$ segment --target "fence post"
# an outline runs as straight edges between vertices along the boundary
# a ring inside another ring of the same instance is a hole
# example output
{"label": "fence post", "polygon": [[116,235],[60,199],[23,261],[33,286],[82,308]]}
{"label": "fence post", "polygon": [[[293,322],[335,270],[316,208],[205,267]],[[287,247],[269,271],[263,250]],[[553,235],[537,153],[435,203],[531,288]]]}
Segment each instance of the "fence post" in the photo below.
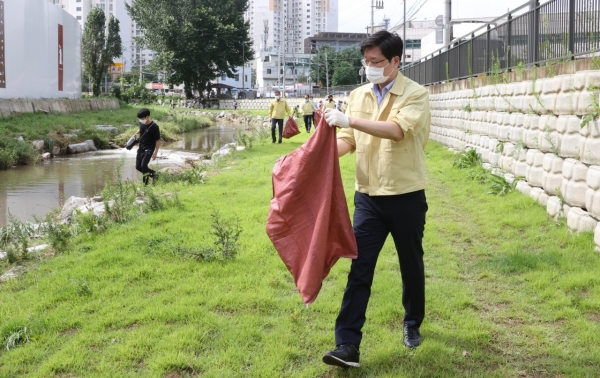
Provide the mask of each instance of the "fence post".
{"label": "fence post", "polygon": [[533,14],[534,23],[533,37],[534,41],[533,52],[533,63],[537,65],[539,61],[539,37],[540,17],[539,0],[535,4],[535,8]]}
{"label": "fence post", "polygon": [[461,46],[460,40],[456,43],[458,43],[457,47],[458,63],[457,75],[457,79],[460,79],[461,75],[460,66],[461,68],[461,61],[460,48],[460,44]]}
{"label": "fence post", "polygon": [[507,51],[506,58],[506,69],[508,73],[511,66],[512,50],[511,46],[512,32],[512,14],[508,13],[507,26],[507,47],[505,50]]}
{"label": "fence post", "polygon": [[491,64],[490,63],[491,56],[490,53],[490,30],[491,32],[490,24],[487,24],[486,41],[486,57],[485,61],[486,63],[485,72],[489,74]]}
{"label": "fence post", "polygon": [[568,41],[568,46],[571,59],[574,59],[575,49],[575,0],[569,0],[569,18]]}

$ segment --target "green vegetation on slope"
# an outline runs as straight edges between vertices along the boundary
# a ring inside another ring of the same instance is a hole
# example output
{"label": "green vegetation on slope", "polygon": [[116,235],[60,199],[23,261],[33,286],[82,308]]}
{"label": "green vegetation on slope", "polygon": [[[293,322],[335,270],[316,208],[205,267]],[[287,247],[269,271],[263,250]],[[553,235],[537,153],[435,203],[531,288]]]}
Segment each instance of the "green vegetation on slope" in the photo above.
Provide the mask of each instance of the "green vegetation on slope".
{"label": "green vegetation on slope", "polygon": [[[190,115],[185,115],[186,110],[178,109],[172,110],[166,107],[144,105],[140,106],[121,105],[120,109],[82,112],[69,114],[51,114],[37,113],[6,117],[0,117],[0,135],[4,136],[4,142],[0,142],[0,170],[18,164],[29,164],[35,162],[38,158],[38,154],[29,142],[36,140],[45,140],[45,150],[51,151],[51,146],[65,148],[67,144],[81,142],[89,139],[93,140],[97,148],[104,149],[109,147],[109,140],[123,147],[128,138],[138,129],[137,111],[143,107],[148,107],[151,111],[151,117],[156,120],[161,128],[163,139],[167,141],[176,140],[178,134],[210,126],[212,122],[210,118]],[[120,130],[118,135],[111,134],[105,131],[96,129],[96,125],[111,125]],[[19,137],[23,137],[23,142],[15,139]]]}
{"label": "green vegetation on slope", "polygon": [[[598,259],[590,234],[572,235],[563,224],[555,224],[531,198],[513,192],[501,197],[486,194],[489,188],[469,179],[465,171],[452,168],[453,154],[435,142],[427,146],[429,209],[425,237],[427,288],[427,314],[422,329],[424,345],[412,351],[402,345],[401,289],[397,259],[390,237],[379,258],[361,351],[361,369],[346,371],[322,364],[321,354],[334,346],[333,327],[345,285],[350,260],[341,260],[332,270],[314,304],[305,308],[290,275],[264,232],[271,193],[271,171],[276,159],[299,146],[308,136],[304,133],[282,144],[258,143],[210,176],[206,184],[195,186],[170,184],[159,189],[176,193],[181,206],[144,214],[129,223],[107,229],[104,233],[82,235],[71,244],[70,252],[39,263],[20,278],[0,284],[0,339],[14,347],[0,349],[0,377],[187,377],[484,377],[531,376],[594,377],[600,369],[600,277],[597,273]],[[217,208],[225,218],[237,216],[244,231],[240,236],[240,252],[235,260],[207,261],[184,258],[176,251],[193,249],[210,242],[211,213]],[[341,159],[342,174],[351,213],[353,192],[353,155]]]}

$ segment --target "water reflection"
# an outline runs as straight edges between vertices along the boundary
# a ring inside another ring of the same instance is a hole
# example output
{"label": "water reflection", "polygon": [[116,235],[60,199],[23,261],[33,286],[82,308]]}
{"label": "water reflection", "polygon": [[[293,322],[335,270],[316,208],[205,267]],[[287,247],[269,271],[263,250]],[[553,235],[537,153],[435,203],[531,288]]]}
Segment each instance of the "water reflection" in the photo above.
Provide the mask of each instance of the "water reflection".
{"label": "water reflection", "polygon": [[211,150],[215,145],[218,137],[222,143],[229,143],[234,141],[233,137],[237,130],[233,125],[219,124],[218,125],[210,128],[190,132],[185,134],[181,140],[164,144],[164,148],[174,150],[196,152],[206,152]]}
{"label": "water reflection", "polygon": [[[135,170],[135,162],[136,150],[130,151],[123,149],[89,153],[66,157],[62,157],[34,166],[22,166],[7,170],[0,170],[0,227],[5,226],[11,213],[18,220],[33,220],[33,216],[41,217],[54,208],[61,207],[70,196],[95,196],[110,182],[115,182],[117,177],[117,167],[121,165],[121,179],[140,179],[141,174]],[[219,125],[210,128],[185,134],[182,140],[165,144],[161,149],[196,152],[208,152],[214,147],[218,135],[222,143],[231,143],[236,129],[230,126]],[[175,163],[182,163],[180,159],[167,159],[151,162],[150,167],[155,169]]]}

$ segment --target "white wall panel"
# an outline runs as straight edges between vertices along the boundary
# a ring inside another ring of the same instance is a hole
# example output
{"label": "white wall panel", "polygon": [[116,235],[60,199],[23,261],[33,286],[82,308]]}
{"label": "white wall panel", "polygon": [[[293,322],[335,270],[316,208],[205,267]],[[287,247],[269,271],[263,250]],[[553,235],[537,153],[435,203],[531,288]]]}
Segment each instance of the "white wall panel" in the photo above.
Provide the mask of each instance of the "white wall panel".
{"label": "white wall panel", "polygon": [[[75,18],[59,7],[44,0],[4,0],[6,80],[6,88],[0,88],[0,98],[81,98],[81,42],[82,32],[81,27]],[[59,24],[63,25],[63,90],[59,91],[59,75],[58,28]]]}

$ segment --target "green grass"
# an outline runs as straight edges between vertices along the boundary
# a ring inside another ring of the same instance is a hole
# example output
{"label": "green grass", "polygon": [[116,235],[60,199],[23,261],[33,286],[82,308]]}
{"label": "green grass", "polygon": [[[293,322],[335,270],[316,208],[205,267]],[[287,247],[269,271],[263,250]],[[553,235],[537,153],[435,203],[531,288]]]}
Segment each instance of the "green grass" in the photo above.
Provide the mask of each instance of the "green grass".
{"label": "green grass", "polygon": [[[27,274],[0,285],[0,340],[13,340],[14,347],[0,349],[0,377],[504,377],[596,377],[600,368],[600,280],[597,270],[600,257],[594,250],[591,234],[572,235],[563,224],[555,224],[531,198],[513,192],[502,197],[487,195],[488,188],[469,179],[466,171],[452,168],[453,154],[435,142],[427,146],[429,209],[424,242],[427,280],[427,313],[422,329],[424,343],[414,351],[402,346],[402,323],[401,290],[397,258],[390,238],[379,257],[361,350],[361,369],[345,371],[322,364],[321,355],[334,346],[333,328],[351,261],[343,259],[334,266],[314,304],[305,308],[289,274],[266,235],[265,226],[271,194],[271,170],[277,158],[299,146],[307,138],[304,133],[282,144],[258,143],[221,167],[203,186],[168,185],[159,189],[178,193],[182,206],[146,214],[128,224],[108,229],[104,234],[83,235],[72,243],[70,252],[45,261],[31,261]],[[209,262],[183,258],[173,251],[177,248],[193,248],[210,243],[210,215],[216,207],[226,219],[238,215],[243,229],[240,252],[235,260]],[[341,159],[342,174],[351,213],[353,192],[353,155]]]}

